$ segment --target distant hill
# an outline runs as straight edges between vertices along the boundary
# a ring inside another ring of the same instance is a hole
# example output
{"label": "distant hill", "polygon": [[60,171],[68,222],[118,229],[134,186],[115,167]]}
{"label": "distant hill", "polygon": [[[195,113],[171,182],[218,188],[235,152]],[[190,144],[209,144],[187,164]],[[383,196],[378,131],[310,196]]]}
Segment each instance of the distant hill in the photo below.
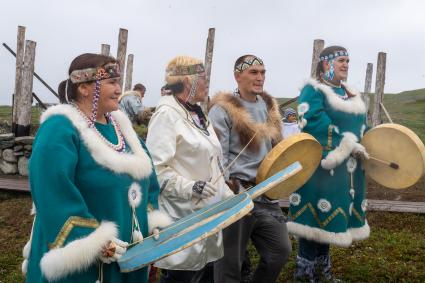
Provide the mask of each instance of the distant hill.
{"label": "distant hill", "polygon": [[[398,123],[407,127],[414,131],[421,139],[425,144],[425,88],[414,90],[406,91],[394,94],[384,94],[384,105],[388,111],[394,123]],[[371,103],[370,108],[371,114],[373,111],[373,106],[374,94],[370,94],[370,99]],[[279,105],[289,100],[291,98],[277,98]],[[287,106],[296,109],[297,102],[294,102]],[[383,117],[384,121],[388,121],[385,115]]]}

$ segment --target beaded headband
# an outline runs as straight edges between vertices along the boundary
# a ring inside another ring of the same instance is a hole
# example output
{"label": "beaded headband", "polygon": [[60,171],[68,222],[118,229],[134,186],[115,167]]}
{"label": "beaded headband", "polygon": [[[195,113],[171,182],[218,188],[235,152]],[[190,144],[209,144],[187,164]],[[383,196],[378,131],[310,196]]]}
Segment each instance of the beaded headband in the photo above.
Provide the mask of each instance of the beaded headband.
{"label": "beaded headband", "polygon": [[257,65],[264,65],[263,61],[259,58],[255,56],[247,56],[242,62],[235,67],[234,72],[236,72],[240,73],[252,66]]}
{"label": "beaded headband", "polygon": [[342,51],[343,50],[339,51],[336,51],[333,53],[326,55],[320,57],[319,60],[320,61],[326,61],[334,59],[341,56],[349,56],[348,52],[346,51]]}
{"label": "beaded headband", "polygon": [[204,64],[200,63],[198,64],[197,64],[186,66],[176,66],[168,70],[167,71],[169,76],[182,76],[198,74],[205,72]]}
{"label": "beaded headband", "polygon": [[102,67],[94,68],[90,68],[79,70],[74,70],[70,75],[70,80],[74,83],[82,83],[87,82],[107,79],[111,78],[120,77],[120,69],[118,63],[109,63]]}

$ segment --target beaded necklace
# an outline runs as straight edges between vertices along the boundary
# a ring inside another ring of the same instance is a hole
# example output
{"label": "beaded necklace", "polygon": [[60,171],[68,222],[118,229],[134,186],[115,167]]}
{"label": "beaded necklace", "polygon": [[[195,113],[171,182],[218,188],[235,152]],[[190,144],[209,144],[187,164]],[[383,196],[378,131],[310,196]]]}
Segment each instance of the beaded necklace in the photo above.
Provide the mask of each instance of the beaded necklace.
{"label": "beaded necklace", "polygon": [[87,115],[81,111],[81,109],[75,104],[73,103],[71,104],[85,120],[88,124],[90,129],[92,129],[101,140],[108,146],[114,150],[121,153],[125,152],[126,146],[125,140],[121,130],[119,126],[115,120],[108,112],[105,116],[108,121],[110,121],[114,128],[115,132],[116,135],[118,139],[118,143],[114,144],[107,140],[102,134],[95,126],[95,122],[87,117]]}

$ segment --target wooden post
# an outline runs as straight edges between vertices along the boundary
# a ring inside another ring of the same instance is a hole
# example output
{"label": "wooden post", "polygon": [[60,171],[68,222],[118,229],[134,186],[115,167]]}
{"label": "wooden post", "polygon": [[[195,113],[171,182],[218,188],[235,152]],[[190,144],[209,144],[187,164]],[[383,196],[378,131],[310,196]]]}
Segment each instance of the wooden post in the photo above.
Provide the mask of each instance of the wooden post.
{"label": "wooden post", "polygon": [[363,95],[363,100],[364,100],[367,112],[367,121],[371,121],[370,109],[370,100],[369,95],[371,91],[372,78],[373,70],[373,64],[371,63],[367,63],[367,68],[366,73],[364,90]]}
{"label": "wooden post", "polygon": [[316,77],[316,71],[317,65],[319,61],[319,56],[322,51],[324,48],[324,40],[319,39],[315,39],[314,42],[312,58],[311,73],[311,77],[315,79]]}
{"label": "wooden post", "polygon": [[133,54],[129,54],[127,59],[127,63],[125,79],[125,86],[124,91],[126,91],[131,90],[132,84],[132,78],[133,66],[134,56]]}
{"label": "wooden post", "polygon": [[125,66],[126,52],[127,46],[128,30],[121,28],[120,27],[118,41],[117,60],[119,64],[121,73],[120,86],[123,87],[124,75]]}
{"label": "wooden post", "polygon": [[101,54],[107,56],[111,55],[110,54],[110,45],[106,44],[101,44]]}
{"label": "wooden post", "polygon": [[22,73],[24,56],[25,34],[25,26],[18,26],[17,43],[16,65],[15,78],[15,88],[12,103],[12,132],[16,133],[17,115],[17,102],[19,96],[20,98],[22,91]]}
{"label": "wooden post", "polygon": [[[215,33],[215,28],[209,28],[207,41],[206,48],[204,64],[205,64],[205,69],[207,84],[207,93],[209,93],[210,78],[211,74],[212,62],[214,45]],[[207,109],[209,100],[209,96],[208,94],[206,101],[202,102],[201,106],[204,112],[207,112]]]}
{"label": "wooden post", "polygon": [[376,126],[382,123],[381,113],[382,107],[381,108],[381,103],[383,103],[383,98],[385,81],[386,61],[386,53],[382,52],[378,52],[377,68],[376,79],[375,90],[374,109],[372,119],[372,126]]}
{"label": "wooden post", "polygon": [[29,135],[30,129],[31,117],[32,95],[34,68],[36,42],[28,40],[26,40],[25,49],[24,61],[22,75],[22,91],[21,95],[17,98],[17,122],[15,136],[25,136]]}

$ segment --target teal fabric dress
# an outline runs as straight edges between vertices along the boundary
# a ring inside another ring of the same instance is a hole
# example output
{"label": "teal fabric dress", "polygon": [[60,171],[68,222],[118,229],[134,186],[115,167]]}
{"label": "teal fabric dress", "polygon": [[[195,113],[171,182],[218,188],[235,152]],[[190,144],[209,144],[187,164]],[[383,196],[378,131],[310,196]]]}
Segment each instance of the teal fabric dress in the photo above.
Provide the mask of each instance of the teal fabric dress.
{"label": "teal fabric dress", "polygon": [[[148,221],[147,212],[148,204],[157,209],[157,199],[159,191],[159,185],[146,148],[131,129],[131,124],[123,113],[116,113],[114,118],[121,127],[127,145],[125,153],[119,153],[106,145],[105,141],[91,129],[74,108],[68,105],[61,105],[48,110],[44,115],[44,120],[37,134],[34,144],[29,167],[31,192],[36,209],[36,213],[28,255],[26,282],[87,282],[94,283],[99,277],[99,272],[103,272],[103,282],[147,282],[147,268],[128,273],[121,273],[117,263],[102,264],[98,257],[101,247],[115,237],[123,241],[131,243],[135,217],[140,225],[139,230],[145,237],[148,233]],[[109,141],[114,144],[119,141],[113,125],[109,123],[105,125],[96,123],[97,130]]]}
{"label": "teal fabric dress", "polygon": [[360,95],[346,87],[330,87],[313,80],[309,80],[302,89],[298,100],[299,104],[298,111],[302,131],[313,135],[323,147],[323,154],[321,163],[307,183],[289,197],[290,204],[288,228],[289,232],[299,237],[318,242],[347,247],[355,240],[362,240],[369,236],[370,230],[365,217],[367,203],[365,199],[365,174],[360,160],[354,158],[351,154],[353,150],[365,150],[358,142],[366,129],[365,116],[365,107]]}

